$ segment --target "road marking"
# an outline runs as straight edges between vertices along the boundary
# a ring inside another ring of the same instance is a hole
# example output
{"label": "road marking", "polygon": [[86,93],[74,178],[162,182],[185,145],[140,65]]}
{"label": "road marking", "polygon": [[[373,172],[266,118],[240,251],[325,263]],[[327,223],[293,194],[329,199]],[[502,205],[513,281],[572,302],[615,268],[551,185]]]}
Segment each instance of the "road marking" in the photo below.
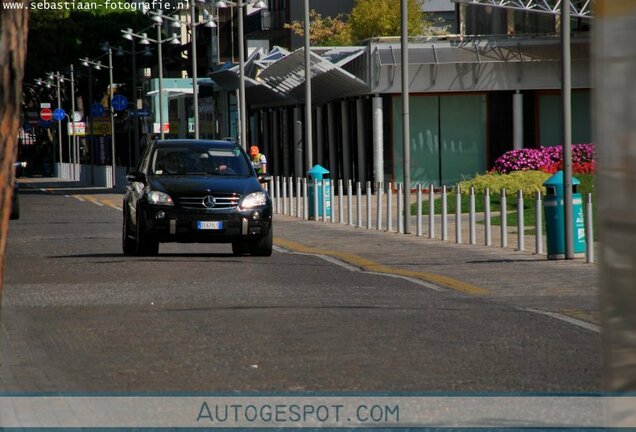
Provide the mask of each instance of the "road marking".
{"label": "road marking", "polygon": [[80,201],[85,202],[86,200],[80,196],[72,196],[76,199]]}
{"label": "road marking", "polygon": [[103,208],[104,204],[100,202],[97,198],[91,195],[87,195],[85,196],[86,200],[87,200]]}
{"label": "road marking", "polygon": [[281,238],[275,238],[276,245],[283,248],[291,251],[315,255],[322,255],[334,258],[356,267],[366,272],[387,275],[392,275],[416,280],[425,282],[430,285],[422,285],[431,288],[430,284],[436,288],[446,287],[465,294],[476,295],[487,295],[489,290],[447,276],[436,274],[391,267],[387,266],[351,253],[319,249]]}
{"label": "road marking", "polygon": [[314,256],[322,259],[333,264],[343,268],[349,271],[358,272],[374,275],[397,278],[405,280],[438,292],[444,292],[449,290],[425,281],[405,276],[388,273],[373,272],[367,271],[362,268],[351,265],[339,259],[327,255],[292,251],[278,246],[273,246],[274,250],[281,253],[291,253],[299,255]]}
{"label": "road marking", "polygon": [[567,316],[559,313],[529,308],[519,308],[519,310],[543,315],[551,317],[568,323],[588,330],[593,332],[600,333],[601,331],[600,326]]}

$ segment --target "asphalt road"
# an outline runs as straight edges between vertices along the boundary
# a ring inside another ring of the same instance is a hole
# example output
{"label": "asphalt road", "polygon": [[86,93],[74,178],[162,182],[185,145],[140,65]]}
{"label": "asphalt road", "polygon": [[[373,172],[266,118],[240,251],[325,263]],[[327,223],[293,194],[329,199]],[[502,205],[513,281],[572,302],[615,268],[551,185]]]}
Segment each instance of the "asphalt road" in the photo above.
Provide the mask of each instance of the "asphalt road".
{"label": "asphalt road", "polygon": [[496,391],[592,391],[601,388],[600,335],[549,317],[525,312],[497,303],[446,292],[437,292],[405,280],[384,276],[354,272],[314,256],[277,252],[270,258],[233,257],[229,245],[161,245],[159,258],[123,257],[120,244],[121,212],[113,208],[34,190],[21,192],[22,220],[11,222],[1,318],[0,391],[77,391],[100,392],[123,391]]}

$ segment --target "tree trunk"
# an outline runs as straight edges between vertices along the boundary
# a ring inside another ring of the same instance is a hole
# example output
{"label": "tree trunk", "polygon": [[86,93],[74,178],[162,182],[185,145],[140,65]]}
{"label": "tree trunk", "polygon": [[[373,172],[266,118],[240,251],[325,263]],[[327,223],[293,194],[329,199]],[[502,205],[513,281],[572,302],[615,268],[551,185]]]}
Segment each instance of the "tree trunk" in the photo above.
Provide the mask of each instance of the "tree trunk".
{"label": "tree trunk", "polygon": [[[4,276],[4,262],[7,240],[7,236],[14,180],[14,165],[16,157],[22,95],[22,85],[27,46],[28,20],[28,0],[24,1],[25,8],[21,10],[0,8],[0,299],[1,301]],[[9,0],[1,0],[4,6]]]}

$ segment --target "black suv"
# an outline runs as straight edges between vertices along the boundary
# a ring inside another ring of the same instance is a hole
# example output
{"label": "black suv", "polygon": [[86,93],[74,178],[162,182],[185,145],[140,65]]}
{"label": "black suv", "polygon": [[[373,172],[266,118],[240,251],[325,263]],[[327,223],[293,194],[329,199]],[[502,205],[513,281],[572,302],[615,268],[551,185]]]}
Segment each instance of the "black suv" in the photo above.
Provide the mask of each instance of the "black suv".
{"label": "black suv", "polygon": [[237,143],[222,141],[173,139],[153,142],[148,146],[137,170],[127,175],[128,185],[123,204],[123,221],[122,240],[124,253],[128,255],[157,255],[160,242],[185,242],[231,243],[235,256],[247,253],[259,256],[270,256],[272,252],[272,204],[268,193],[259,185],[272,179],[266,174],[257,176],[245,151]]}

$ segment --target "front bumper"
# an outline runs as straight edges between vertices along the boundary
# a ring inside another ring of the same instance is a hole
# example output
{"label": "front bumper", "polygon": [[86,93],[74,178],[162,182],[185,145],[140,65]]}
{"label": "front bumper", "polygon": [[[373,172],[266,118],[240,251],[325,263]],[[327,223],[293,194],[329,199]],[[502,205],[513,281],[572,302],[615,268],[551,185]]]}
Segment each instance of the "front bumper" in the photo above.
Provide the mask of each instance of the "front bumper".
{"label": "front bumper", "polygon": [[[149,205],[144,210],[144,231],[161,242],[200,243],[227,243],[237,241],[254,240],[268,235],[271,229],[272,217],[271,205],[247,210],[231,209],[220,211],[187,210],[176,207],[153,206]],[[198,229],[198,222],[220,222],[222,225],[221,229]]]}

